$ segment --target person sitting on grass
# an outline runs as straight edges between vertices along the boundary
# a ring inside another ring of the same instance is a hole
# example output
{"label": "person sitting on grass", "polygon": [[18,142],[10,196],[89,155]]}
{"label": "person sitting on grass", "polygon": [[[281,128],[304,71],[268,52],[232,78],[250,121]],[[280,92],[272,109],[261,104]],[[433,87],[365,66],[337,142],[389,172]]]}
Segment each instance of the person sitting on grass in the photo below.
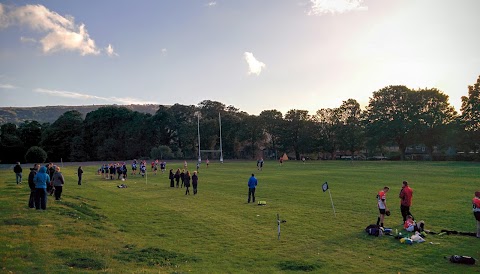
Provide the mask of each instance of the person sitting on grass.
{"label": "person sitting on grass", "polygon": [[404,229],[409,232],[414,232],[418,231],[419,232],[423,232],[424,230],[424,221],[416,222],[415,221],[412,216],[413,215],[408,215],[406,220],[404,224]]}

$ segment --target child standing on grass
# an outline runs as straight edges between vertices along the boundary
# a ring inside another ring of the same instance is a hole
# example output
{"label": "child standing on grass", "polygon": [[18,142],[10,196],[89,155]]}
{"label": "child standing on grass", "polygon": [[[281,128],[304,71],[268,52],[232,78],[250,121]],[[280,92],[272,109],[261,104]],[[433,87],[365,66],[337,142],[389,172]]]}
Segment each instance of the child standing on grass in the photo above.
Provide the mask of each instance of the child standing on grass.
{"label": "child standing on grass", "polygon": [[195,196],[197,193],[198,180],[197,171],[194,171],[194,172],[192,176],[192,180],[193,192]]}
{"label": "child standing on grass", "polygon": [[379,216],[377,219],[377,225],[379,225],[382,227],[384,227],[384,219],[385,215],[388,210],[388,208],[386,204],[386,194],[389,190],[389,187],[387,186],[386,185],[383,189],[378,192],[377,197],[377,201],[379,212]]}
{"label": "child standing on grass", "polygon": [[78,181],[78,185],[81,185],[82,180],[82,176],[83,172],[82,166],[79,166],[78,171],[77,169]]}
{"label": "child standing on grass", "polygon": [[188,170],[184,176],[184,183],[186,190],[185,195],[190,195],[189,189],[190,185],[190,173]]}

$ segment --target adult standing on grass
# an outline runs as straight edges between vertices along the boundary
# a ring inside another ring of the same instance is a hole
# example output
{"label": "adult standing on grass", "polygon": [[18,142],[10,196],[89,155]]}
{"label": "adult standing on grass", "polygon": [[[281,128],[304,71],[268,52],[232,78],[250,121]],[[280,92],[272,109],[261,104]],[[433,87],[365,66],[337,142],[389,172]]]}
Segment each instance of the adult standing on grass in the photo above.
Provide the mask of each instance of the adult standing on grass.
{"label": "adult standing on grass", "polygon": [[186,190],[185,195],[190,195],[189,189],[190,185],[190,181],[191,177],[190,178],[190,173],[191,172],[187,171],[184,176],[184,183]]}
{"label": "adult standing on grass", "polygon": [[173,169],[170,169],[169,171],[170,187],[174,188],[173,187],[175,186],[174,181],[175,176],[173,172]]}
{"label": "adult standing on grass", "polygon": [[184,185],[185,179],[185,169],[183,169],[180,174],[181,183],[180,187],[181,189]]}
{"label": "adult standing on grass", "polygon": [[174,176],[176,183],[176,187],[179,188],[180,174],[180,168],[178,168]]}
{"label": "adult standing on grass", "polygon": [[412,203],[413,190],[410,188],[407,181],[403,181],[402,186],[402,188],[399,194],[399,198],[401,199],[401,203],[400,207],[403,220],[404,224],[407,219],[407,216],[412,215],[410,211],[410,207]]}
{"label": "adult standing on grass", "polygon": [[476,234],[477,238],[480,238],[480,191],[476,191],[475,193],[475,197],[472,199],[473,209],[473,213],[475,217],[477,225],[477,229]]}
{"label": "adult standing on grass", "polygon": [[77,169],[78,181],[78,185],[81,185],[82,180],[82,176],[83,172],[82,166],[79,166],[78,171]]}
{"label": "adult standing on grass", "polygon": [[55,199],[57,200],[61,200],[61,195],[63,190],[64,180],[63,174],[60,171],[60,167],[58,166],[55,167],[56,172],[53,175],[52,179],[53,185],[55,188],[54,195],[55,193]]}
{"label": "adult standing on grass", "polygon": [[22,171],[23,171],[21,166],[20,163],[21,162],[17,162],[13,169],[13,170],[16,175],[16,181],[17,185],[22,183]]}
{"label": "adult standing on grass", "polygon": [[386,202],[386,194],[389,190],[390,188],[387,186],[386,185],[383,189],[378,192],[377,197],[377,201],[379,212],[379,216],[377,219],[377,225],[379,225],[382,227],[384,227],[384,221],[385,215],[389,215],[390,214],[386,212],[389,212]]}
{"label": "adult standing on grass", "polygon": [[258,180],[256,179],[254,174],[252,172],[251,176],[248,181],[249,192],[248,193],[248,198],[247,203],[250,203],[251,197],[253,204],[255,201],[255,193],[256,187],[258,183]]}
{"label": "adult standing on grass", "polygon": [[197,171],[194,171],[193,175],[192,176],[192,180],[193,192],[195,196],[197,194],[198,180]]}
{"label": "adult standing on grass", "polygon": [[31,193],[30,194],[29,201],[28,206],[29,204],[29,208],[35,208],[35,187],[34,178],[37,173],[39,168],[39,164],[34,164],[33,168],[30,168],[30,174],[29,172],[28,182]]}
{"label": "adult standing on grass", "polygon": [[41,209],[46,210],[47,202],[47,186],[50,182],[50,177],[48,173],[47,172],[47,167],[44,166],[40,168],[40,169],[34,178],[35,188],[35,207],[37,210]]}

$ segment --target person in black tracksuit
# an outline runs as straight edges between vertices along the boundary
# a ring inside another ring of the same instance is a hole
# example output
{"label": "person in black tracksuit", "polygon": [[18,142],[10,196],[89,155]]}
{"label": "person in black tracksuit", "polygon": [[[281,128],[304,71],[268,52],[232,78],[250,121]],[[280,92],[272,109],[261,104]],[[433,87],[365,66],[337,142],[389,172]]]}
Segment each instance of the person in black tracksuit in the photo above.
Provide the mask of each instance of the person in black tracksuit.
{"label": "person in black tracksuit", "polygon": [[31,191],[28,204],[29,208],[35,208],[35,192],[36,186],[35,188],[34,178],[37,173],[40,166],[38,164],[34,164],[33,168],[29,169],[31,170],[29,175],[28,180],[29,187]]}
{"label": "person in black tracksuit", "polygon": [[78,185],[81,185],[82,179],[83,170],[81,166],[80,165],[77,171],[78,179]]}
{"label": "person in black tracksuit", "polygon": [[190,195],[189,189],[190,185],[190,181],[191,177],[190,178],[190,173],[191,172],[187,171],[184,176],[184,183],[186,190],[185,195]]}
{"label": "person in black tracksuit", "polygon": [[192,180],[193,192],[195,196],[197,194],[198,180],[197,171],[194,171],[193,175],[192,176]]}
{"label": "person in black tracksuit", "polygon": [[169,174],[170,183],[170,187],[174,187],[175,186],[174,182],[174,178],[173,169],[170,169]]}
{"label": "person in black tracksuit", "polygon": [[177,170],[174,176],[176,182],[176,186],[177,188],[179,187],[180,175],[180,169],[177,169]]}

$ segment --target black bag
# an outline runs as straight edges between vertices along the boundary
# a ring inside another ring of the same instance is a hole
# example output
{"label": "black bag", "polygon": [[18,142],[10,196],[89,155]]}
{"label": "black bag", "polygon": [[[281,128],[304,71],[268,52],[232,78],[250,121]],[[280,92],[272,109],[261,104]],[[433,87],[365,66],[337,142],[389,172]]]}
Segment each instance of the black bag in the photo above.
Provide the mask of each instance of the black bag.
{"label": "black bag", "polygon": [[365,232],[369,235],[376,236],[381,236],[383,234],[380,226],[379,225],[371,224],[365,228]]}
{"label": "black bag", "polygon": [[474,265],[476,261],[474,258],[467,256],[466,256],[453,255],[449,257],[450,262],[455,263],[461,264]]}

